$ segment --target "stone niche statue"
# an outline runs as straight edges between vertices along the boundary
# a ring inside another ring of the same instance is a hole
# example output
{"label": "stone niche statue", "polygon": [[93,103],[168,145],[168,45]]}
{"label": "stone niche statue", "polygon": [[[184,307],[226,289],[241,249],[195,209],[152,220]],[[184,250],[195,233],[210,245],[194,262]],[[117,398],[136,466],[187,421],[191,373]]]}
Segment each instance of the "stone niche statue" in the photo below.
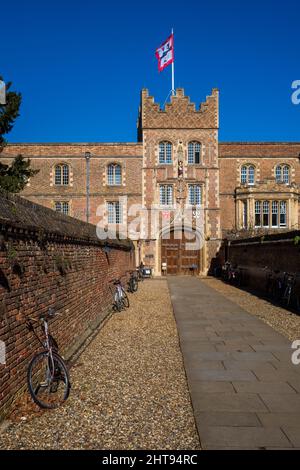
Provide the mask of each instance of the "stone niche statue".
{"label": "stone niche statue", "polygon": [[179,144],[177,153],[178,155],[178,178],[183,178],[184,169],[183,160],[183,149],[181,144]]}
{"label": "stone niche statue", "polygon": [[183,166],[183,162],[184,161],[180,160],[178,162],[178,178],[182,178],[183,176],[183,170],[184,170]]}

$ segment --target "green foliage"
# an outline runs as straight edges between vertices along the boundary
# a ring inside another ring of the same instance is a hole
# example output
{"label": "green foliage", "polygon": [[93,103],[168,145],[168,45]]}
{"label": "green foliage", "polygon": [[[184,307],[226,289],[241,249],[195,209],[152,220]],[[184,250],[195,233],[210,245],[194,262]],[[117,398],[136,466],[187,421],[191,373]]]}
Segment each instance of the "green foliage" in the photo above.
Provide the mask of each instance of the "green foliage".
{"label": "green foliage", "polygon": [[23,190],[27,183],[29,178],[37,174],[39,170],[34,170],[30,168],[30,159],[26,160],[19,154],[14,160],[10,166],[0,162],[0,187],[2,190],[14,193],[17,193]]}
{"label": "green foliage", "polygon": [[9,245],[7,249],[7,255],[9,260],[12,261],[17,257],[17,252],[14,247],[10,244]]}
{"label": "green foliage", "polygon": [[[21,102],[21,94],[17,92],[10,91],[11,85],[11,82],[6,83],[6,104],[4,105],[0,104],[0,152],[6,144],[6,139],[5,141],[4,135],[8,133],[12,130],[14,123],[16,119],[19,115],[19,110]],[[4,80],[0,75],[0,80]]]}
{"label": "green foliage", "polygon": [[299,244],[300,240],[300,236],[295,236],[294,239],[294,244],[297,245]]}
{"label": "green foliage", "polygon": [[[30,160],[26,160],[19,154],[14,160],[10,166],[0,162],[0,189],[8,192],[17,193],[23,190],[27,183],[29,178],[35,175],[39,171],[30,169]],[[17,92],[11,91],[11,82],[6,83],[6,105],[0,104],[0,154],[7,142],[4,136],[11,131],[16,119],[19,115],[19,110],[21,103],[21,94]],[[0,75],[0,80],[4,80]]]}

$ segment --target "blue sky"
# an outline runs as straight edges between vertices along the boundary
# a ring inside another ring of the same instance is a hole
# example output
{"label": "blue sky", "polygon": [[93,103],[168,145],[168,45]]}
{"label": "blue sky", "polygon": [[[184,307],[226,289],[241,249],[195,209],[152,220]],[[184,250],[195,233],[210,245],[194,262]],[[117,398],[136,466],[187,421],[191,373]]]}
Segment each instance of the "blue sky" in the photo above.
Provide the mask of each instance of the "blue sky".
{"label": "blue sky", "polygon": [[113,142],[136,141],[136,123],[140,89],[146,86],[158,102],[164,103],[171,86],[171,66],[159,74],[154,51],[166,39],[173,26],[175,33],[175,85],[184,87],[186,92],[197,105],[217,86],[220,90],[220,141],[300,141],[300,107],[291,103],[291,83],[300,78],[300,0],[287,0],[281,3],[270,0],[237,1],[233,0],[195,1],[113,1],[89,0],[13,1],[1,5],[0,75],[14,83],[14,88],[23,93],[21,114],[12,132],[7,137],[10,142]]}

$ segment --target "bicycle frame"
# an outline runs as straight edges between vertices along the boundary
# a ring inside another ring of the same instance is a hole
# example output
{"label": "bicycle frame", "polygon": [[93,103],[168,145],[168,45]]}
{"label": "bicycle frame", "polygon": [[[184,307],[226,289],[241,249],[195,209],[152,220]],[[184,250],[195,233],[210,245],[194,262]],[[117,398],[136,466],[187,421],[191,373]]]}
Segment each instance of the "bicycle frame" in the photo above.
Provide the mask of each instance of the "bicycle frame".
{"label": "bicycle frame", "polygon": [[[55,371],[53,355],[53,348],[51,344],[50,343],[50,339],[48,321],[44,318],[42,321],[41,327],[45,337],[43,342],[36,332],[30,320],[27,322],[28,326],[28,328],[32,331],[39,342],[48,353],[49,359],[51,362],[48,366],[47,375],[48,383],[53,378]],[[50,373],[50,369],[52,369],[52,374]]]}
{"label": "bicycle frame", "polygon": [[116,287],[116,296],[118,296],[118,299],[121,300],[123,296],[122,286],[121,284],[117,284]]}

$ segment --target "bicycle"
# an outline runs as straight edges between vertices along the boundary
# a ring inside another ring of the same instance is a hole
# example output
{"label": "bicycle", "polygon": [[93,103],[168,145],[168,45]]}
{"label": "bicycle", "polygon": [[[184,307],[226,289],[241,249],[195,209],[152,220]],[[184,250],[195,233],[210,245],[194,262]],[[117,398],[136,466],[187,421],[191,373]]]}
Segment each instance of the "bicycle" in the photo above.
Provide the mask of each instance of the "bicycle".
{"label": "bicycle", "polygon": [[[63,359],[58,352],[58,345],[56,341],[50,333],[48,323],[53,318],[59,314],[49,307],[48,313],[40,315],[38,320],[29,317],[25,323],[29,331],[32,331],[42,346],[43,350],[34,355],[29,364],[27,374],[27,383],[30,394],[33,400],[40,408],[49,409],[57,408],[68,398],[71,386],[68,369]],[[42,340],[36,332],[32,322],[40,323],[43,334]]]}
{"label": "bicycle", "polygon": [[130,278],[128,282],[128,288],[127,290],[132,293],[133,293],[137,292],[138,288],[138,284],[137,273],[134,271],[128,271],[130,274]]}
{"label": "bicycle", "polygon": [[226,261],[224,265],[222,267],[222,280],[225,282],[229,283],[238,287],[241,287],[242,279],[240,270],[237,266],[233,266],[231,262],[227,261]]}
{"label": "bicycle", "polygon": [[123,287],[120,279],[116,279],[111,281],[116,287],[115,289],[114,296],[114,301],[113,308],[119,312],[123,310],[125,308],[129,308],[129,299]]}
{"label": "bicycle", "polygon": [[284,293],[285,285],[284,287],[284,282],[281,276],[279,271],[273,271],[267,275],[266,284],[266,289],[267,293],[275,302],[279,302],[282,297]]}
{"label": "bicycle", "polygon": [[140,282],[144,280],[144,278],[143,267],[137,267],[136,270],[137,274],[137,278],[138,282]]}
{"label": "bicycle", "polygon": [[283,296],[282,294],[281,300],[284,305],[284,306],[289,307],[293,305],[299,313],[300,307],[300,302],[299,297],[296,292],[295,286],[296,282],[296,276],[293,274],[288,273],[284,273],[283,285],[284,287]]}

